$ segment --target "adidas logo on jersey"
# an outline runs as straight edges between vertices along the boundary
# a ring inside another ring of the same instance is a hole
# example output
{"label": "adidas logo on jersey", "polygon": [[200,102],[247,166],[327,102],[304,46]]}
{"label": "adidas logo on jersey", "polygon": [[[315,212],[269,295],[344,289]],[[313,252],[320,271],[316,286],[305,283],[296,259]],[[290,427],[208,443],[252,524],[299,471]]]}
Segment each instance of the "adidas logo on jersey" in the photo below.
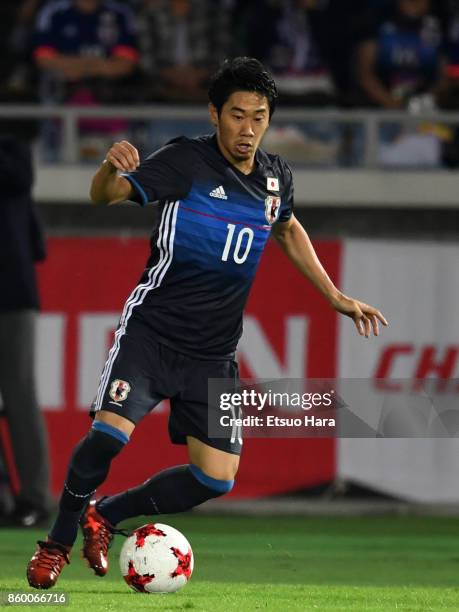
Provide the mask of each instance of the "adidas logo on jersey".
{"label": "adidas logo on jersey", "polygon": [[226,200],[228,199],[223,187],[221,185],[211,191],[209,195],[212,197]]}

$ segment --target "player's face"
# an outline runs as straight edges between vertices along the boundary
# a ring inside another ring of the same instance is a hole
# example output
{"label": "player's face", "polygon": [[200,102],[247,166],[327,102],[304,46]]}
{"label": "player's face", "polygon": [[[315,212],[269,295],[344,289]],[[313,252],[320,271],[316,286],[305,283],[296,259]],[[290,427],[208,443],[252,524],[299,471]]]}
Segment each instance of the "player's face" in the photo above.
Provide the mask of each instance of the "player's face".
{"label": "player's face", "polygon": [[252,170],[256,151],[269,125],[269,104],[266,97],[253,92],[238,91],[233,93],[224,104],[219,116],[215,107],[211,103],[210,110],[212,121],[217,129],[217,137],[220,148],[224,156],[237,167],[243,171],[248,172]]}

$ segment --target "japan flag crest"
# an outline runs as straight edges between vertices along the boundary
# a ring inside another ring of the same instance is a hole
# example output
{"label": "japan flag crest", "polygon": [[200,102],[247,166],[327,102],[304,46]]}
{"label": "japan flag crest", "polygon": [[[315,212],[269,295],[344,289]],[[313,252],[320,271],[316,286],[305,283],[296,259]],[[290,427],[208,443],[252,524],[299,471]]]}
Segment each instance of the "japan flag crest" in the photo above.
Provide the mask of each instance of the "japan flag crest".
{"label": "japan flag crest", "polygon": [[267,221],[271,225],[277,220],[279,215],[281,203],[281,198],[277,196],[268,196],[265,200],[265,216]]}
{"label": "japan flag crest", "polygon": [[131,385],[127,382],[122,380],[117,379],[112,381],[109,394],[112,399],[116,402],[120,402],[124,401],[127,397],[131,389]]}

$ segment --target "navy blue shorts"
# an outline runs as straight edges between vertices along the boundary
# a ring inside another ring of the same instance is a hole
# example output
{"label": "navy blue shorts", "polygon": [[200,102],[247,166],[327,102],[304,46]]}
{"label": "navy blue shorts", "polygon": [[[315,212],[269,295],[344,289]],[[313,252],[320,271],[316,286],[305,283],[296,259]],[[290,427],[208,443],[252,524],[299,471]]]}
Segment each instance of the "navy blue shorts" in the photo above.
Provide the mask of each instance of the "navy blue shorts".
{"label": "navy blue shorts", "polygon": [[208,434],[208,411],[217,409],[208,406],[208,378],[215,378],[233,380],[235,390],[239,381],[238,367],[235,360],[212,361],[196,359],[178,352],[167,346],[159,343],[146,333],[140,333],[130,322],[125,332],[121,334],[118,332],[103,371],[97,395],[90,412],[92,418],[99,409],[115,413],[126,418],[136,424],[164,399],[170,399],[169,435],[172,442],[176,444],[186,444],[186,436],[192,436],[214,448],[234,454],[240,455],[242,442],[239,431],[235,439],[228,434],[228,438],[210,438]]}

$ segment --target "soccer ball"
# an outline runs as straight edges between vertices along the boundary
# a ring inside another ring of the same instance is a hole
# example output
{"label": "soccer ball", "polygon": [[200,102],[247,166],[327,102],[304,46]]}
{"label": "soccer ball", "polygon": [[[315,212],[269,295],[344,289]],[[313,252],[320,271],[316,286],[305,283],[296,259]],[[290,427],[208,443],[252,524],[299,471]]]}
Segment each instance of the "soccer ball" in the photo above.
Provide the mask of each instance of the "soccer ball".
{"label": "soccer ball", "polygon": [[150,593],[169,593],[177,591],[187,583],[191,576],[194,565],[194,558],[190,544],[183,534],[176,529],[168,525],[157,523],[155,524],[147,524],[135,530],[123,544],[120,555],[120,570],[128,586],[137,592]]}

